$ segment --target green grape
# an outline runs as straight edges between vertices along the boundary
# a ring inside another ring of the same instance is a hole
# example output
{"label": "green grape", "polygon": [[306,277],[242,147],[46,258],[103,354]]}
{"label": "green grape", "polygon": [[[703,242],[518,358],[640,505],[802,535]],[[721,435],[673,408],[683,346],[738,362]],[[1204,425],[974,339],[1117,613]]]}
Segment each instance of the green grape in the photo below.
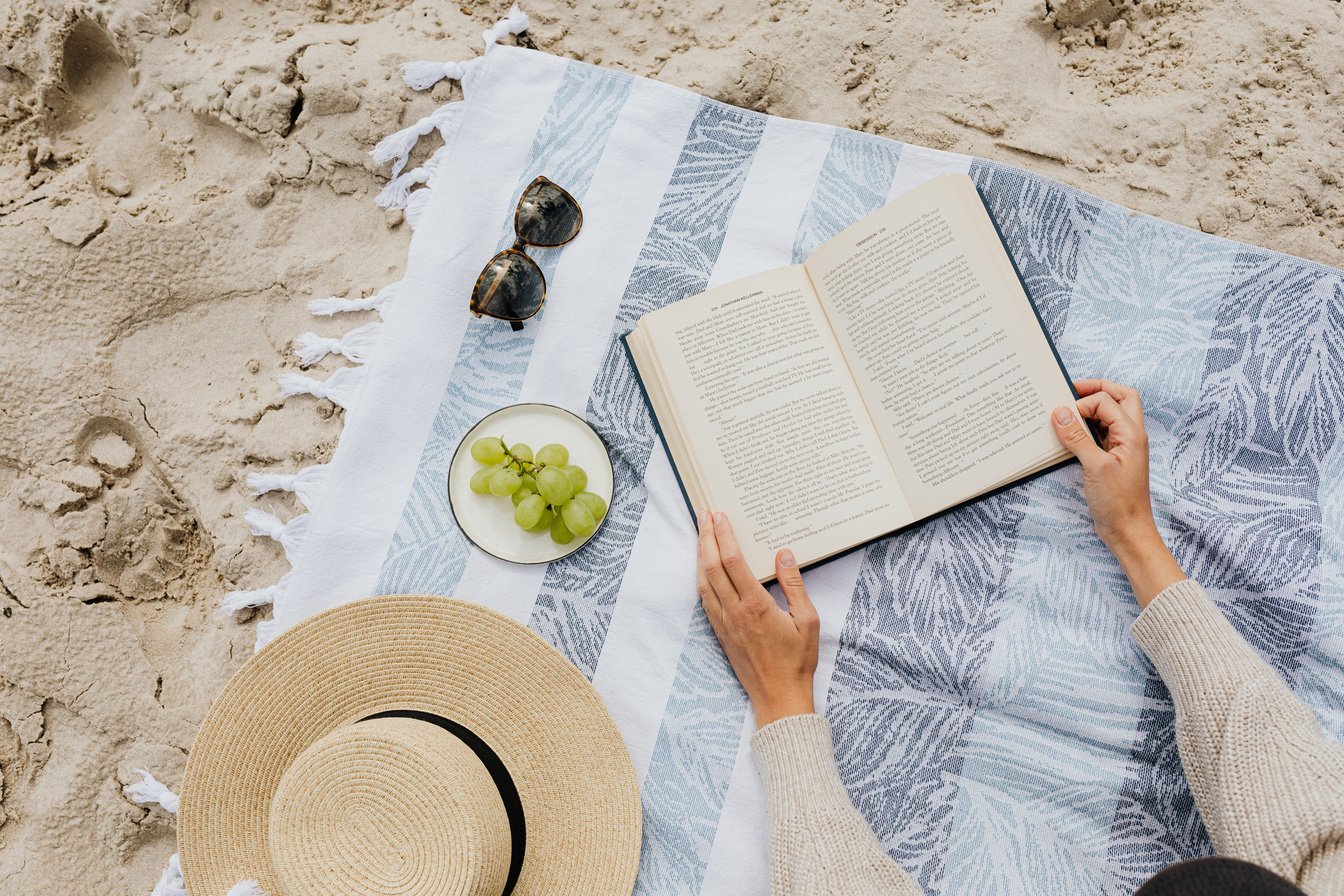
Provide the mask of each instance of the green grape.
{"label": "green grape", "polygon": [[537,493],[537,483],[535,478],[529,473],[522,473],[521,478],[523,487]]}
{"label": "green grape", "polygon": [[535,494],[533,490],[527,488],[525,482],[512,496],[512,502],[515,507],[519,505],[527,496]]}
{"label": "green grape", "polygon": [[555,543],[563,545],[568,544],[573,541],[574,535],[566,526],[561,515],[555,516],[550,525],[550,534],[552,539]]}
{"label": "green grape", "polygon": [[516,443],[508,449],[510,454],[518,461],[532,462],[534,458],[533,451],[530,446],[524,443]]}
{"label": "green grape", "polygon": [[583,491],[574,496],[574,501],[582,503],[590,512],[595,520],[599,521],[605,516],[607,509],[606,502],[598,495],[592,492]]}
{"label": "green grape", "polygon": [[548,507],[544,507],[541,516],[536,525],[527,529],[528,532],[539,533],[548,531],[552,522],[557,516],[555,512]]}
{"label": "green grape", "polygon": [[493,437],[484,437],[475,441],[471,447],[471,454],[474,459],[483,464],[495,464],[503,461],[505,454],[503,442],[499,438]]}
{"label": "green grape", "polygon": [[548,466],[563,466],[568,463],[569,453],[565,446],[555,443],[549,443],[540,448],[536,455],[537,462]]}
{"label": "green grape", "polygon": [[491,476],[503,467],[499,464],[494,464],[489,466],[478,469],[472,476],[469,482],[469,487],[474,493],[481,494],[487,494],[489,491],[489,481]]}
{"label": "green grape", "polygon": [[575,500],[565,504],[561,511],[561,515],[564,525],[575,535],[582,538],[590,535],[596,530],[596,521],[584,502]]}
{"label": "green grape", "polygon": [[563,471],[570,480],[572,491],[576,494],[584,490],[588,482],[588,477],[585,471],[581,467],[574,465],[568,465],[563,467]]}
{"label": "green grape", "polygon": [[537,525],[546,509],[545,501],[539,495],[531,494],[518,503],[514,512],[514,521],[520,528],[529,529]]}
{"label": "green grape", "polygon": [[538,493],[550,504],[555,507],[561,507],[568,501],[572,493],[572,488],[568,476],[558,468],[547,466],[540,470],[535,477],[538,484]]}
{"label": "green grape", "polygon": [[489,480],[489,489],[492,494],[503,497],[510,496],[521,487],[521,480],[517,473],[509,469],[501,469],[492,474]]}

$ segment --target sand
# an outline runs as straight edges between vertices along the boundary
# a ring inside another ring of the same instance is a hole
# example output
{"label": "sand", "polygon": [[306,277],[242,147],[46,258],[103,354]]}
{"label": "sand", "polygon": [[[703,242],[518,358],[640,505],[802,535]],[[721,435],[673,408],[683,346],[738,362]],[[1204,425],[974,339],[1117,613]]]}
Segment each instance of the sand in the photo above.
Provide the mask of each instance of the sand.
{"label": "sand", "polygon": [[[310,296],[368,294],[401,275],[410,228],[371,203],[383,177],[366,155],[377,139],[457,94],[448,82],[423,95],[402,86],[394,64],[409,59],[466,59],[507,4],[313,0],[204,2],[9,0],[0,23],[0,271],[0,890],[7,894],[149,893],[175,843],[171,816],[131,804],[120,791],[142,765],[176,788],[196,728],[221,684],[252,653],[254,618],[217,615],[222,591],[271,584],[287,567],[277,544],[247,534],[244,469],[288,471],[331,457],[343,414],[327,401],[280,401],[273,377],[297,366],[289,341],[307,329],[337,336],[362,320],[315,321],[304,308]],[[651,76],[766,112],[833,123],[1028,167],[1144,212],[1335,265],[1343,264],[1344,6],[1335,1],[973,0],[717,2],[534,0],[530,37],[544,50]],[[290,495],[259,502],[285,519],[300,510]]]}

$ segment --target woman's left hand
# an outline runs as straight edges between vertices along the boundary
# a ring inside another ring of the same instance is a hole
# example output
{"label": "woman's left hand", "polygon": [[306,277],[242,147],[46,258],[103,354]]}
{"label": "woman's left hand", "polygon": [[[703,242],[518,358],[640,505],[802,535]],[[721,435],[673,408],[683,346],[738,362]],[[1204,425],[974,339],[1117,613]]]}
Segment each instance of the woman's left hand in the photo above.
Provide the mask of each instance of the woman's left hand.
{"label": "woman's left hand", "polygon": [[776,573],[789,609],[782,611],[768,591],[753,576],[739,548],[726,514],[699,513],[698,591],[708,617],[732,667],[753,705],[758,728],[784,717],[814,712],[813,680],[818,661],[819,618],[805,588],[792,553],[785,548],[776,555]]}

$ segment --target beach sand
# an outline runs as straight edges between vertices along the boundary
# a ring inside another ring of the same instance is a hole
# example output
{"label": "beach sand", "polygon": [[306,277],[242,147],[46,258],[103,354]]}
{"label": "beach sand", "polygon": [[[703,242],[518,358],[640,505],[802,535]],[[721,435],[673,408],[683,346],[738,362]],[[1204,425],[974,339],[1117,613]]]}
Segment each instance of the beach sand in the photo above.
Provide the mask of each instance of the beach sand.
{"label": "beach sand", "polygon": [[[274,376],[297,366],[289,341],[308,329],[336,336],[373,315],[315,320],[304,307],[311,296],[366,295],[400,277],[410,235],[400,213],[384,213],[371,202],[385,176],[366,155],[378,139],[460,93],[447,81],[423,95],[403,86],[395,65],[408,59],[467,59],[508,4],[308,0],[205,2],[9,0],[0,18],[0,398],[0,892],[148,894],[175,845],[172,817],[131,804],[120,791],[145,766],[176,788],[194,732],[216,691],[252,651],[255,618],[218,616],[223,591],[271,584],[288,568],[277,543],[249,536],[242,514],[256,504],[287,519],[301,509],[290,495],[248,496],[244,470],[290,471],[331,457],[343,414],[328,401],[280,400]],[[1344,4],[1318,1],[1030,0],[688,2],[533,0],[531,37],[540,49],[658,78],[752,109],[850,127],[1023,166],[1150,214],[1334,265],[1344,264]],[[344,362],[328,357],[318,377]]]}

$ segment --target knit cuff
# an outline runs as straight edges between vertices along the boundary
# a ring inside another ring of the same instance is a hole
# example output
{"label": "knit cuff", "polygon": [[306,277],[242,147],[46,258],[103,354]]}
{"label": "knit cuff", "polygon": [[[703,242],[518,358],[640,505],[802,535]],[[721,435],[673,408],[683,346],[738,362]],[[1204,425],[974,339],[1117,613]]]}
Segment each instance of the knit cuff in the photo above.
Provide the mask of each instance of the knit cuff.
{"label": "knit cuff", "polygon": [[849,809],[853,807],[836,769],[830,724],[822,715],[808,714],[782,718],[758,730],[752,737],[751,748],[764,783],[770,816],[776,823],[799,813],[831,807]]}
{"label": "knit cuff", "polygon": [[1193,580],[1187,579],[1172,584],[1158,594],[1140,614],[1131,627],[1131,634],[1150,658],[1163,680],[1172,692],[1183,691],[1214,678],[1244,678],[1248,669],[1262,664],[1262,660],[1229,622],[1202,587]]}

